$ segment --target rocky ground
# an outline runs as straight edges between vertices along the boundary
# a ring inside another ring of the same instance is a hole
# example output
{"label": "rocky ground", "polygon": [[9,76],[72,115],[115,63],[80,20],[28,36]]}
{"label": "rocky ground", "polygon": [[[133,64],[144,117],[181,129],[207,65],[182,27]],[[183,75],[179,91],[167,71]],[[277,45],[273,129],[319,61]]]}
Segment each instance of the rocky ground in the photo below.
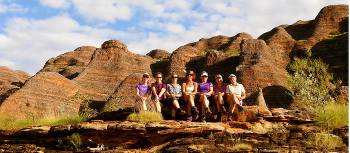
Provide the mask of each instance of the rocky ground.
{"label": "rocky ground", "polygon": [[321,132],[321,128],[316,125],[314,121],[297,117],[293,110],[275,109],[272,116],[258,117],[248,122],[233,121],[225,122],[208,122],[208,123],[166,120],[160,122],[148,123],[141,123],[125,121],[112,121],[94,120],[72,125],[50,126],[41,126],[25,128],[20,130],[4,131],[0,131],[0,152],[9,152],[36,151],[40,152],[75,151],[81,152],[92,151],[121,152],[303,152],[326,151],[347,152],[348,148],[347,144],[348,140],[348,127],[339,128],[334,131],[332,136],[342,139],[343,144],[336,148],[329,149],[306,145],[309,135]]}

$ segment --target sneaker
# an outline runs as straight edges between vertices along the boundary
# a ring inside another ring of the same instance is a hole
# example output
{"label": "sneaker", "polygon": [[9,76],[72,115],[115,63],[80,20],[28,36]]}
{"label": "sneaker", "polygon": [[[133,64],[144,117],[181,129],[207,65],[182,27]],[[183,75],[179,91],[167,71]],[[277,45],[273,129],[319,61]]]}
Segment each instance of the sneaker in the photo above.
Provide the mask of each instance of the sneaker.
{"label": "sneaker", "polygon": [[212,113],[209,107],[208,106],[205,110],[206,115],[211,115]]}
{"label": "sneaker", "polygon": [[200,119],[200,121],[206,123],[206,119],[205,116],[202,116]]}

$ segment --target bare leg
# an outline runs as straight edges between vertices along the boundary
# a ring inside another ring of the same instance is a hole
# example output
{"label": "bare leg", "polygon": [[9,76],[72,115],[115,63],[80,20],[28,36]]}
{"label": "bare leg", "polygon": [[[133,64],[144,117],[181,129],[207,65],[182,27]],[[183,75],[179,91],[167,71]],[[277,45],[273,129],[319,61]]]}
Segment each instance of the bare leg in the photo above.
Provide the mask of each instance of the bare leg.
{"label": "bare leg", "polygon": [[191,115],[191,107],[190,96],[188,95],[184,95],[184,100],[186,104],[186,111],[188,115]]}
{"label": "bare leg", "polygon": [[235,109],[236,103],[238,100],[236,96],[234,95],[228,95],[227,98],[227,100],[230,106],[228,111],[229,113],[233,113],[234,109]]}
{"label": "bare leg", "polygon": [[221,95],[215,95],[214,97],[215,105],[216,103],[217,112],[221,112],[221,104],[219,96]]}
{"label": "bare leg", "polygon": [[146,102],[143,98],[142,100],[142,111],[147,111],[147,107]]}
{"label": "bare leg", "polygon": [[158,102],[157,100],[155,104],[156,106],[156,111],[160,113],[161,112],[161,108],[159,100]]}
{"label": "bare leg", "polygon": [[179,103],[177,99],[173,99],[172,103],[173,101],[173,104],[174,108],[175,106],[175,109],[179,109],[180,108]]}

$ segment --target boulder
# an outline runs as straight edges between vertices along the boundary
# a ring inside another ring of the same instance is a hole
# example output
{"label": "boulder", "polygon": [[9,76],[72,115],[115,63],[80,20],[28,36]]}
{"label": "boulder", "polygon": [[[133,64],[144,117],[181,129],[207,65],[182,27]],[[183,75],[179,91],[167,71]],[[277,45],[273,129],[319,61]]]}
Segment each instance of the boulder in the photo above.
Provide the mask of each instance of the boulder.
{"label": "boulder", "polygon": [[151,57],[155,59],[161,59],[159,60],[168,59],[170,57],[170,53],[165,50],[159,49],[155,49],[153,50],[152,50],[148,53],[146,55]]}
{"label": "boulder", "polygon": [[[246,90],[247,95],[249,96],[260,88],[263,88],[268,86],[285,84],[286,78],[286,71],[284,70],[276,69],[274,57],[277,55],[273,52],[271,52],[271,47],[267,46],[264,40],[256,39],[247,39],[242,41],[241,48],[242,52],[240,56],[240,61],[241,61],[239,65],[236,69],[239,71],[237,73],[238,77],[238,81],[242,83]],[[251,101],[251,100],[255,101],[255,97],[254,99],[248,99],[245,101]]]}
{"label": "boulder", "polygon": [[[134,108],[138,110],[140,109],[142,105],[141,100],[137,97],[136,92],[136,86],[140,81],[141,83],[142,74],[140,73],[133,73],[126,77],[120,84],[118,88],[107,101],[102,111],[103,112],[108,112],[117,111],[120,109],[130,108]],[[155,105],[154,107],[150,101],[148,104],[148,108],[151,110],[155,110]]]}
{"label": "boulder", "polygon": [[155,61],[153,59],[147,56],[143,56],[129,52],[127,49],[126,45],[116,40],[110,40],[103,43],[101,48],[96,50],[94,55],[88,66],[85,69],[79,76],[74,79],[86,92],[93,100],[98,101],[107,101],[110,96],[115,92],[122,81],[128,76],[133,73],[142,73],[146,72],[151,73],[150,65]]}
{"label": "boulder", "polygon": [[37,74],[25,83],[23,87],[13,94],[6,99],[3,103],[0,108],[0,114],[17,118],[58,117],[69,115],[77,115],[79,110],[80,103],[81,101],[74,99],[74,95],[76,95],[80,88],[75,82],[67,79],[61,75],[55,72],[42,72]]}

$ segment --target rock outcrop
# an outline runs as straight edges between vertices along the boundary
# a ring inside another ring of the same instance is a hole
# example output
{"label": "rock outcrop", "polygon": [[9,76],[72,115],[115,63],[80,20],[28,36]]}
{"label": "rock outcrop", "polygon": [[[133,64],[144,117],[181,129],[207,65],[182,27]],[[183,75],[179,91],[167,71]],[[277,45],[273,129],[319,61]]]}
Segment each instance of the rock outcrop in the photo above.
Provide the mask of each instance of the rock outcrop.
{"label": "rock outcrop", "polygon": [[[0,131],[0,150],[8,147],[7,151],[13,151],[17,149],[8,146],[22,146],[23,150],[38,150],[46,152],[52,152],[64,150],[79,151],[83,152],[92,151],[91,148],[100,149],[100,151],[119,152],[117,151],[140,152],[229,152],[285,152],[292,151],[297,152],[304,151],[308,152],[322,150],[316,146],[306,146],[305,144],[310,134],[317,133],[321,131],[315,124],[305,123],[292,124],[287,121],[276,121],[270,122],[263,119],[252,122],[239,122],[233,121],[225,123],[202,123],[178,121],[164,121],[152,123],[141,123],[125,121],[112,121],[108,122],[98,121],[86,122],[77,124],[56,126],[51,127],[47,126],[30,127],[16,131]],[[327,148],[327,151],[335,151],[346,152],[348,149],[344,142],[336,148]],[[340,132],[334,132],[337,133],[347,134],[345,129]],[[333,135],[332,136],[341,141],[340,137]]]}
{"label": "rock outcrop", "polygon": [[24,86],[19,90],[7,98],[2,104],[0,108],[0,114],[17,118],[58,117],[60,117],[72,114],[78,114],[81,100],[79,101],[74,99],[74,95],[79,91],[79,87],[76,83],[72,81],[67,79],[61,75],[55,72],[42,72],[37,74],[26,82]]}
{"label": "rock outcrop", "polygon": [[88,95],[92,97],[93,100],[98,101],[105,101],[114,93],[121,82],[128,76],[133,73],[142,73],[146,72],[150,73],[152,72],[150,66],[154,61],[149,57],[135,54],[128,51],[126,45],[118,41],[114,40],[110,40],[103,43],[101,48],[95,51],[94,57],[84,71],[77,77],[73,80],[75,81],[85,89]]}
{"label": "rock outcrop", "polygon": [[1,107],[1,103],[9,96],[22,87],[26,80],[29,79],[30,75],[28,73],[21,71],[17,70],[15,71],[8,68],[4,66],[0,66],[0,105]]}
{"label": "rock outcrop", "polygon": [[41,72],[56,72],[64,76],[69,79],[73,79],[79,75],[82,71],[84,71],[87,66],[93,58],[94,53],[97,48],[89,46],[83,46],[78,48],[73,51],[68,52],[51,59],[47,61]]}
{"label": "rock outcrop", "polygon": [[169,58],[171,54],[165,50],[159,49],[156,49],[152,50],[148,53],[145,55],[152,57],[152,58],[162,60],[167,59]]}

